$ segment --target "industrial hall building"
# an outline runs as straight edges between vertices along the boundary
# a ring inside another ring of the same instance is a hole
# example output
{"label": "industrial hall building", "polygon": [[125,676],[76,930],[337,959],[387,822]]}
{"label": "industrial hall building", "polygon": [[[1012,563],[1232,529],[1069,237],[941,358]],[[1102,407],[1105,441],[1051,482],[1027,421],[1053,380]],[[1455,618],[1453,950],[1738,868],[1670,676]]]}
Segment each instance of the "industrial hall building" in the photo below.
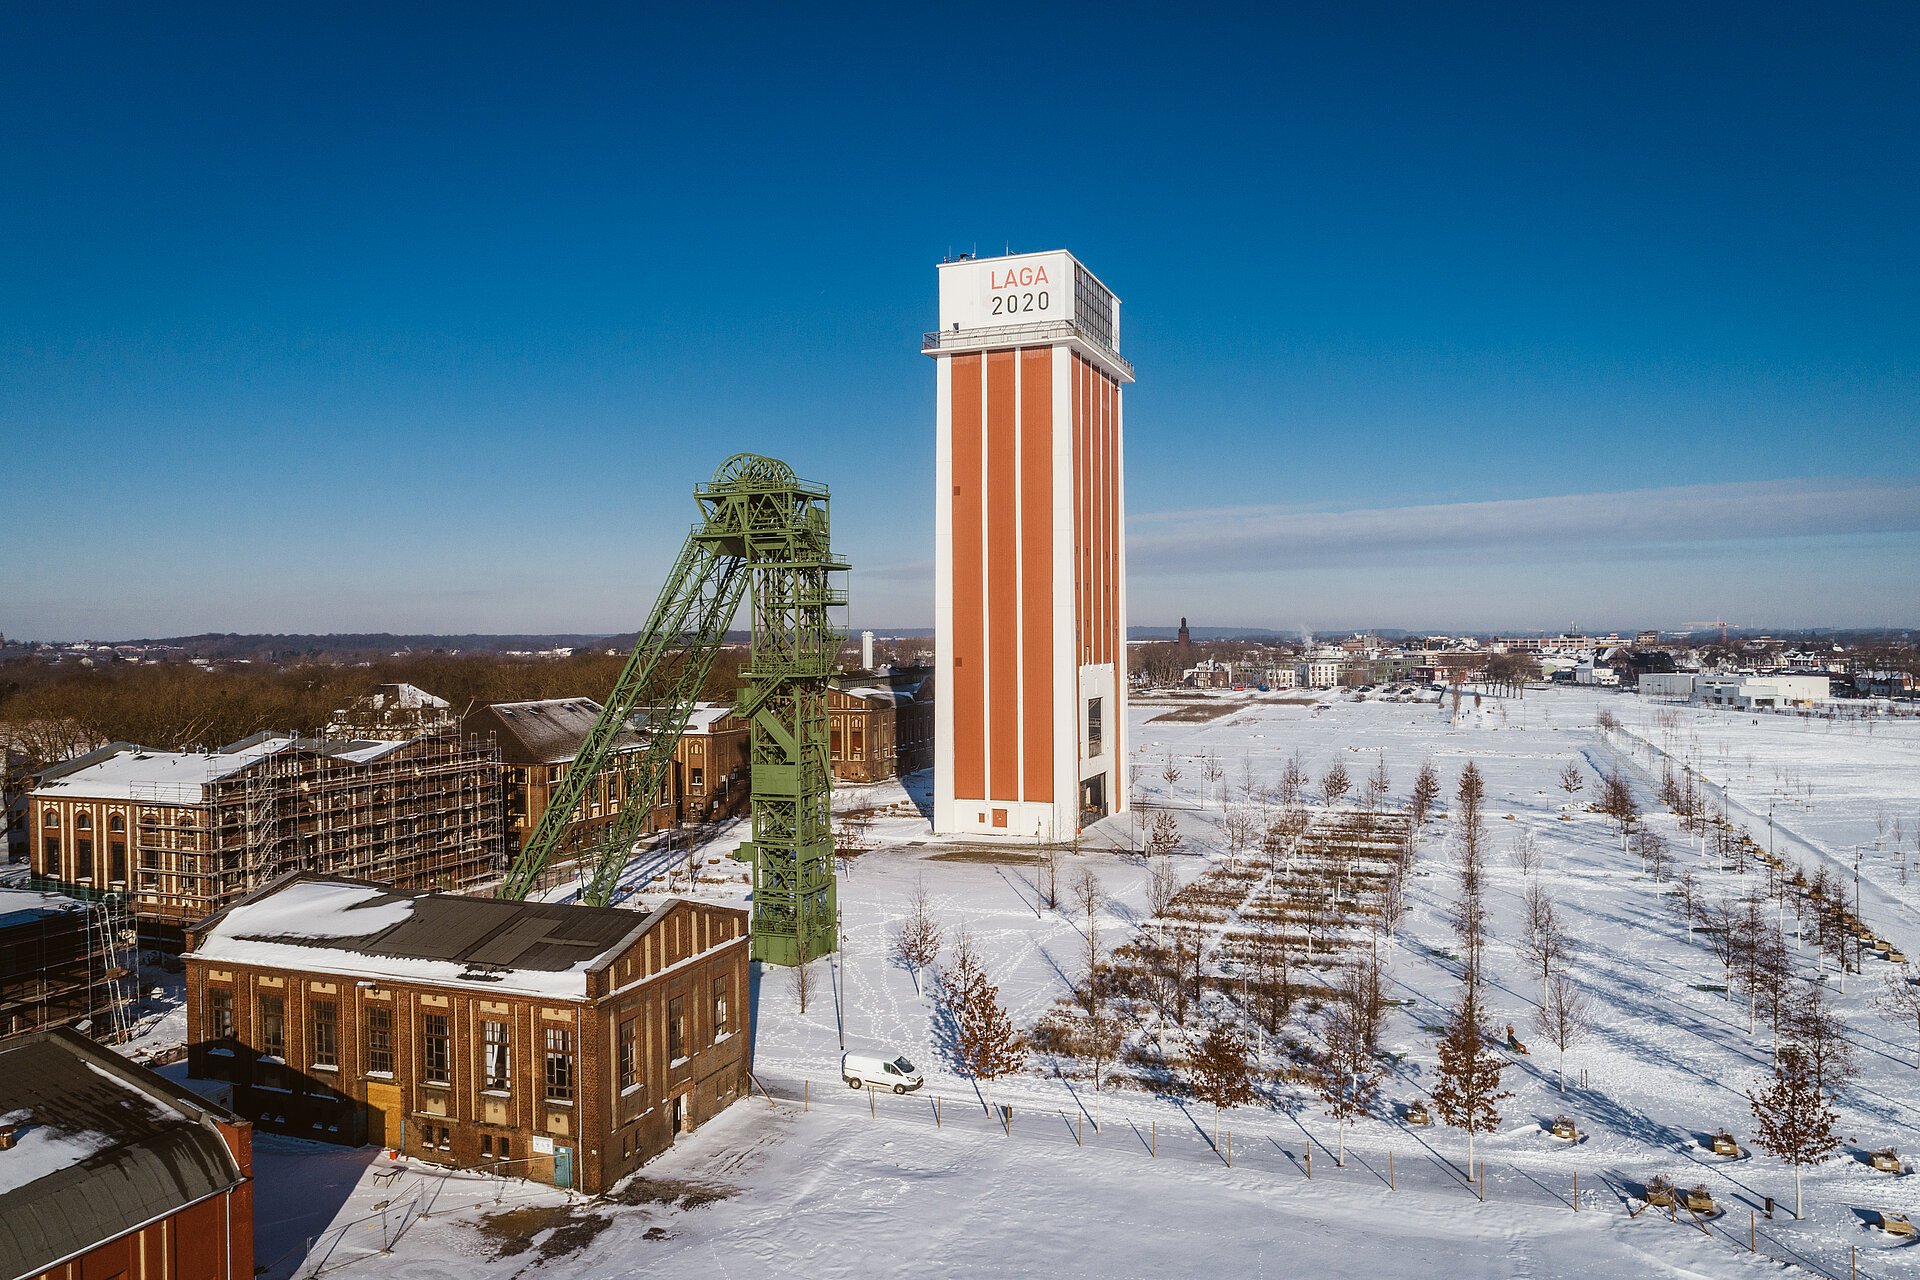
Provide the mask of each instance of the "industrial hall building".
{"label": "industrial hall building", "polygon": [[848,675],[838,678],[828,692],[829,756],[833,777],[838,781],[864,783],[880,781],[933,766],[934,724],[933,681],[924,671],[901,674]]}
{"label": "industrial hall building", "polygon": [[359,881],[293,875],[247,897],[190,929],[186,954],[189,1073],[233,1084],[234,1107],[263,1130],[351,1145],[371,1142],[431,1163],[482,1168],[598,1194],[747,1092],[752,1030],[748,990],[748,912],[671,898],[649,912],[403,891]]}
{"label": "industrial hall building", "polygon": [[252,1127],[231,1113],[67,1029],[52,1029],[0,1042],[0,1278],[34,1280],[249,1280],[254,1276]]}
{"label": "industrial hall building", "polygon": [[[498,741],[511,855],[522,851],[548,808],[552,794],[571,767],[603,707],[587,697],[485,704],[470,711],[461,721],[464,736]],[[719,821],[745,811],[749,797],[746,723],[721,704],[698,703],[676,748],[674,767],[654,798],[649,830],[660,830],[686,822]],[[602,770],[574,816],[562,848],[591,848],[595,833],[611,824],[626,800],[626,776],[617,766]],[[615,747],[620,754],[637,755],[646,745],[641,727],[621,731]]]}
{"label": "industrial hall building", "polygon": [[482,885],[500,875],[506,854],[498,748],[488,741],[441,733],[398,742],[309,739],[261,733],[211,752],[168,753],[120,742],[44,772],[28,797],[32,885],[86,898],[113,897],[136,920],[143,946],[177,950],[184,927],[291,871],[311,871],[385,881],[402,887],[459,890]]}

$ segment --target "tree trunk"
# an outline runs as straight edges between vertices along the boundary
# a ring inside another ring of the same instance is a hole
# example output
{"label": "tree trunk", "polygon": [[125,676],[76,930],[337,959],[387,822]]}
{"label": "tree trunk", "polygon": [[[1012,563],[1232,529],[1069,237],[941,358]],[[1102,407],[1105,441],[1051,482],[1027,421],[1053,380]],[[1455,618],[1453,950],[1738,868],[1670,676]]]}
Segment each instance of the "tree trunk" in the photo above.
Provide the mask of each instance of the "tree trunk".
{"label": "tree trunk", "polygon": [[1802,1208],[1801,1167],[1795,1164],[1796,1202],[1795,1219],[1799,1220],[1803,1217]]}
{"label": "tree trunk", "polygon": [[1339,1120],[1338,1128],[1339,1134],[1338,1144],[1337,1167],[1344,1167],[1344,1115]]}
{"label": "tree trunk", "polygon": [[1564,1065],[1564,1048],[1559,1050],[1559,1090],[1563,1095],[1566,1091],[1566,1081]]}

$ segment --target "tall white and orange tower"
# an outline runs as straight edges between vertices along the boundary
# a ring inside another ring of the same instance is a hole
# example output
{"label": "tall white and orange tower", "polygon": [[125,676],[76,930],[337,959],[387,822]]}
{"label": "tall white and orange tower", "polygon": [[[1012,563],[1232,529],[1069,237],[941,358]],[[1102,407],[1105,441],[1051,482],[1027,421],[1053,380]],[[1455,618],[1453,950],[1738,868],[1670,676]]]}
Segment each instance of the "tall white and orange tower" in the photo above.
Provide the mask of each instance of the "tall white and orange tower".
{"label": "tall white and orange tower", "polygon": [[1067,252],[945,262],[939,266],[939,329],[922,341],[937,370],[935,831],[1063,840],[1090,821],[1127,808],[1126,595],[1121,389],[1133,380],[1132,366],[1119,355],[1119,299]]}

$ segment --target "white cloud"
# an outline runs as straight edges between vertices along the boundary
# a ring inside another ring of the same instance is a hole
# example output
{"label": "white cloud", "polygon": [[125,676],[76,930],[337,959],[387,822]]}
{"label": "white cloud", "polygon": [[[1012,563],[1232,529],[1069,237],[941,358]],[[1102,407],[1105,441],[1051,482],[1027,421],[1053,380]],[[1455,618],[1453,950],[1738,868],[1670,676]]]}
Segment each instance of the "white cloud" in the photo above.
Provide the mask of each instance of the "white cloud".
{"label": "white cloud", "polygon": [[1809,479],[1634,489],[1622,492],[1384,508],[1314,511],[1268,506],[1138,515],[1130,519],[1128,546],[1130,569],[1153,573],[1331,565],[1469,558],[1507,559],[1530,554],[1551,560],[1569,549],[1733,542],[1920,531],[1920,479]]}

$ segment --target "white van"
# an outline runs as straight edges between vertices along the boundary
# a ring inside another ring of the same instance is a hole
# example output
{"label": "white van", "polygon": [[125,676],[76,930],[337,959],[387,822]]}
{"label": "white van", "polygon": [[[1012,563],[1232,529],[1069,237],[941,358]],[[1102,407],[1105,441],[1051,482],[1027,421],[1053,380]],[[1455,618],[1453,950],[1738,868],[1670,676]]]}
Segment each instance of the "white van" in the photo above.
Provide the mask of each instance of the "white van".
{"label": "white van", "polygon": [[904,1094],[921,1088],[924,1083],[922,1075],[904,1055],[886,1059],[870,1055],[847,1053],[842,1056],[842,1076],[851,1088],[871,1087],[881,1089],[890,1089],[897,1094]]}

